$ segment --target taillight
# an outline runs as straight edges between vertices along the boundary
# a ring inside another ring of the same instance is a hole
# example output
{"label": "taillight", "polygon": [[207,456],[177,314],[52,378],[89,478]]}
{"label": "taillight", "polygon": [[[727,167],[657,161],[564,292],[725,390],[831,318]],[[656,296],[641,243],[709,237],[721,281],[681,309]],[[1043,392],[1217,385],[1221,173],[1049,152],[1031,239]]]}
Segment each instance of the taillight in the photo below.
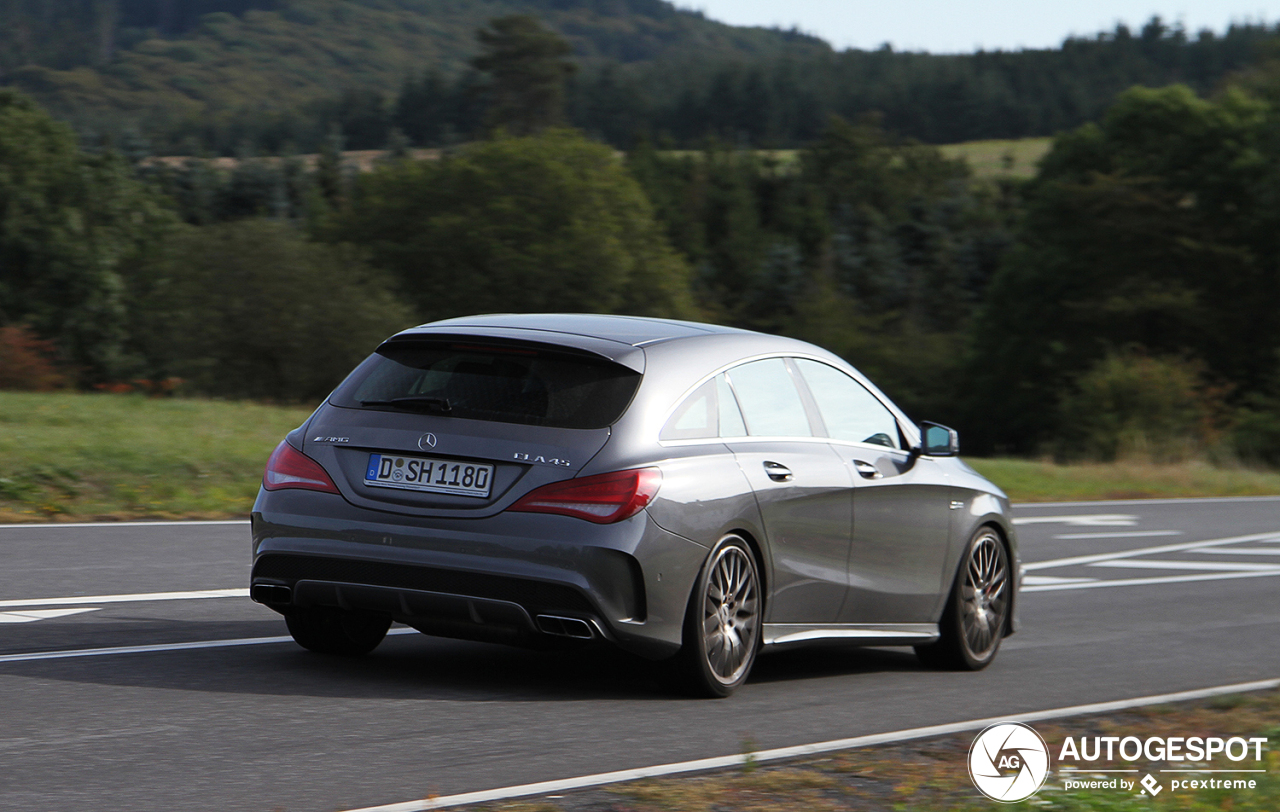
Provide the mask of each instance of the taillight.
{"label": "taillight", "polygon": [[292,447],[286,441],[282,441],[273,452],[267,462],[262,485],[268,490],[274,490],[294,488],[338,494],[338,489],[321,465]]}
{"label": "taillight", "polygon": [[649,504],[657,493],[661,482],[661,471],[656,468],[643,468],[597,475],[550,484],[531,491],[510,507],[508,511],[561,514],[602,524],[618,522],[633,516]]}

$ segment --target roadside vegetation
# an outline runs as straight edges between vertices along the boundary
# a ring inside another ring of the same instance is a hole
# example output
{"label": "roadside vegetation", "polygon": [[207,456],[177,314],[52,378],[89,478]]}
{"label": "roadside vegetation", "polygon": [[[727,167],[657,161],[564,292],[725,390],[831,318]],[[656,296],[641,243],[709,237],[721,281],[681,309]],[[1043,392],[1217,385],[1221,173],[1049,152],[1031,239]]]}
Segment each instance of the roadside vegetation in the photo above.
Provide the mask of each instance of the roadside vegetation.
{"label": "roadside vegetation", "polygon": [[1280,495],[1280,472],[1265,468],[1251,468],[1237,464],[1215,465],[1205,461],[1162,463],[1135,458],[1106,462],[1057,463],[1051,460],[1029,460],[1006,458],[966,458],[966,462],[1000,487],[1016,502],[1073,501],[1219,496],[1243,496]]}
{"label": "roadside vegetation", "polygon": [[[1052,771],[1040,793],[1021,803],[1001,805],[980,796],[966,772],[968,752],[977,731],[946,737],[845,751],[826,756],[794,760],[775,765],[747,763],[740,768],[695,776],[645,780],[568,793],[562,796],[461,807],[474,812],[689,812],[792,812],[796,810],[860,812],[946,810],[958,812],[990,812],[994,807],[1061,812],[1271,812],[1280,807],[1280,692],[1226,696],[1209,700],[1143,708],[1107,715],[1082,717],[1032,724],[1048,744],[1054,763],[1067,736],[1167,737],[1174,736],[1265,736],[1271,739],[1262,766],[1267,772],[1249,775],[1257,780],[1256,789],[1171,791],[1167,777],[1156,774],[1166,788],[1154,797],[1134,791],[1063,789],[1063,773]],[[1134,766],[1097,762],[1098,769]],[[1167,765],[1156,763],[1142,766],[1155,770]],[[1207,778],[1211,775],[1183,775],[1179,778]]]}
{"label": "roadside vegetation", "polygon": [[[266,458],[285,433],[301,424],[310,414],[310,407],[149,395],[140,390],[132,393],[0,393],[0,523],[53,521],[247,518],[259,485]],[[1015,501],[1048,501],[1191,496],[1280,495],[1280,473],[1239,468],[1217,468],[1201,463],[1163,464],[1132,462],[1062,465],[1047,461],[965,458],[974,467],[1008,492]],[[155,390],[151,382],[137,382],[134,389]]]}

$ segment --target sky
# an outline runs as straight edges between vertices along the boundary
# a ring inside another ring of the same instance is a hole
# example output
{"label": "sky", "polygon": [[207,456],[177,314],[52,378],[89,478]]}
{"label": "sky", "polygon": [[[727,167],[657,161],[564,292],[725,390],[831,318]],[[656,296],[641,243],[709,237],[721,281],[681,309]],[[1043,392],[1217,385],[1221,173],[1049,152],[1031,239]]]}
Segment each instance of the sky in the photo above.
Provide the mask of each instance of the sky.
{"label": "sky", "polygon": [[985,50],[1056,47],[1070,34],[1090,36],[1123,22],[1136,30],[1155,14],[1170,24],[1180,22],[1191,33],[1206,27],[1220,33],[1233,22],[1264,21],[1271,25],[1280,20],[1280,0],[1025,0],[674,0],[677,6],[702,11],[708,17],[735,25],[794,27],[825,39],[838,49],[850,48],[873,49],[888,41],[897,50],[922,50],[938,53],[958,53]]}

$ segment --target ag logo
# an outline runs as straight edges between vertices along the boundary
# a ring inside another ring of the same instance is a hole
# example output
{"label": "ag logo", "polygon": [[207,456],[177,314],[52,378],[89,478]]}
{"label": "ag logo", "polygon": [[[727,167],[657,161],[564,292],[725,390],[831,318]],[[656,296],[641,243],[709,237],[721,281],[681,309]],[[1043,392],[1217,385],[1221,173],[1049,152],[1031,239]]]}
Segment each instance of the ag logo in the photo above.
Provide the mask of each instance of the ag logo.
{"label": "ag logo", "polygon": [[987,728],[975,739],[969,754],[969,772],[976,787],[986,796],[996,801],[1010,803],[1020,801],[1033,795],[1041,788],[1049,770],[1048,747],[1038,733],[1028,726],[1017,723],[1000,723]]}

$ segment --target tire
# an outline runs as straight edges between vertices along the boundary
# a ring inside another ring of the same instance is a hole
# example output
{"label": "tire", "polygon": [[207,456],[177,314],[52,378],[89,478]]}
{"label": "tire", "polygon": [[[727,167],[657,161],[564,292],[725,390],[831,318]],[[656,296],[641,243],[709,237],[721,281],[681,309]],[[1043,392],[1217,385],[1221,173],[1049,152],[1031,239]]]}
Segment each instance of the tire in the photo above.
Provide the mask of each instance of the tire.
{"label": "tire", "polygon": [[915,648],[918,657],[927,667],[949,670],[982,670],[994,660],[1008,624],[1012,584],[1008,552],[1000,536],[991,527],[983,527],[976,532],[966,547],[939,625],[940,637],[937,642]]}
{"label": "tire", "polygon": [[683,632],[683,645],[674,663],[679,687],[692,695],[706,697],[727,697],[747,680],[760,646],[763,602],[759,575],[754,556],[743,539],[732,535],[724,538],[716,545],[699,575],[687,608]]}
{"label": "tire", "polygon": [[377,647],[386,635],[391,623],[389,616],[372,613],[365,613],[318,607],[303,609],[295,609],[286,615],[286,622],[291,635],[298,644],[312,652],[348,656],[361,656],[367,654]]}

